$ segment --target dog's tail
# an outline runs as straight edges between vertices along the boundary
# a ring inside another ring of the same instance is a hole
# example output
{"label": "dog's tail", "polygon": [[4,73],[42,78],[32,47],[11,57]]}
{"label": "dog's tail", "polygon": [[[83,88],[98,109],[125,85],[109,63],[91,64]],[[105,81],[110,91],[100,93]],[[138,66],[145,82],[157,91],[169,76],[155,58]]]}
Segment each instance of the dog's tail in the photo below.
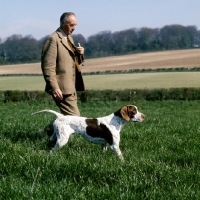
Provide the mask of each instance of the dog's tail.
{"label": "dog's tail", "polygon": [[57,118],[58,117],[63,116],[63,114],[61,114],[55,111],[46,109],[44,110],[43,110],[30,114],[32,115],[39,114],[37,113],[47,112],[55,114]]}

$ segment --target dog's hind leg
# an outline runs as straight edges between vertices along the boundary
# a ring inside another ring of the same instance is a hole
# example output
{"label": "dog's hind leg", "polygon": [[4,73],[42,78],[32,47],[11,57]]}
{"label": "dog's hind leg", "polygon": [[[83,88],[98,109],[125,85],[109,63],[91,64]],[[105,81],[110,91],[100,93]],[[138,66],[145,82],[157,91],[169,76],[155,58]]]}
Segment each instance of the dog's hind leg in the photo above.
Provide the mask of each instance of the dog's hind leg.
{"label": "dog's hind leg", "polygon": [[50,137],[51,137],[54,131],[53,125],[53,121],[47,125],[42,129],[37,131],[36,134],[37,137],[40,138],[44,137],[48,135]]}
{"label": "dog's hind leg", "polygon": [[50,148],[54,147],[56,143],[57,139],[57,138],[55,131],[51,137],[50,137],[48,145]]}
{"label": "dog's hind leg", "polygon": [[47,135],[50,137],[53,135],[54,131],[53,122],[55,121],[50,122],[46,127],[45,125],[44,131],[46,134]]}
{"label": "dog's hind leg", "polygon": [[58,149],[58,148],[62,148],[68,141],[69,137],[63,137],[65,138],[60,139],[62,138],[57,138],[56,144],[55,145],[53,149],[54,151]]}
{"label": "dog's hind leg", "polygon": [[107,151],[107,143],[101,145],[102,147],[103,152]]}
{"label": "dog's hind leg", "polygon": [[54,124],[54,134],[56,135],[56,139],[57,139],[56,143],[53,149],[54,151],[59,148],[62,148],[68,141],[70,137],[74,132],[69,126],[62,125],[62,127],[57,121],[57,124]]}

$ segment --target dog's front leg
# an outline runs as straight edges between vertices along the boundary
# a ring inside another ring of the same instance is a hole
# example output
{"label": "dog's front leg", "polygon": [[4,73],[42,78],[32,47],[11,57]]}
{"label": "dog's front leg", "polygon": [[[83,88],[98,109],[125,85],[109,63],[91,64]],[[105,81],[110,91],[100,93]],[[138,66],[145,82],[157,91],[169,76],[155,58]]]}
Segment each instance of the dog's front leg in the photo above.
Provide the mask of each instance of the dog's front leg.
{"label": "dog's front leg", "polygon": [[111,150],[112,148],[113,150],[117,155],[120,159],[122,161],[124,161],[124,159],[122,155],[121,151],[118,145],[114,144],[111,146]]}
{"label": "dog's front leg", "polygon": [[58,122],[60,121],[56,121],[56,123],[54,123],[54,133],[51,138],[50,140],[55,142],[55,147],[54,145],[53,151],[55,151],[60,148],[61,148],[67,143],[69,138],[69,134],[65,134],[65,127],[60,123]]}

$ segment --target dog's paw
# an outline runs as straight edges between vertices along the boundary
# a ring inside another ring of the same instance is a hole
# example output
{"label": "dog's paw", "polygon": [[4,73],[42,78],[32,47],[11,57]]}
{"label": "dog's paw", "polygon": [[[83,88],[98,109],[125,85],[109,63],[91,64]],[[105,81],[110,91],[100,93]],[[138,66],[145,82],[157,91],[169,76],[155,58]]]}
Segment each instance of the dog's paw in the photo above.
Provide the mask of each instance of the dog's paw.
{"label": "dog's paw", "polygon": [[106,144],[102,144],[102,151],[105,152],[107,151],[107,145]]}

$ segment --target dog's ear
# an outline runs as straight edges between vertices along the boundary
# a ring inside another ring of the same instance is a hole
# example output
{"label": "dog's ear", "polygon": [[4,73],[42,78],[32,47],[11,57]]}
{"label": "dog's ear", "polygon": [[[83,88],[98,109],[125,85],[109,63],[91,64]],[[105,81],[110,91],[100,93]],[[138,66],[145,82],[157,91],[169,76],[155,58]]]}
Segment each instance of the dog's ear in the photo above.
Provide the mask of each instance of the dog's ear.
{"label": "dog's ear", "polygon": [[123,118],[127,121],[131,121],[129,120],[134,117],[134,116],[137,112],[137,110],[135,106],[131,105],[125,105],[125,106],[121,108],[120,113]]}
{"label": "dog's ear", "polygon": [[128,106],[125,106],[121,108],[120,113],[123,118],[127,121],[131,120],[130,119],[130,118],[128,114]]}

